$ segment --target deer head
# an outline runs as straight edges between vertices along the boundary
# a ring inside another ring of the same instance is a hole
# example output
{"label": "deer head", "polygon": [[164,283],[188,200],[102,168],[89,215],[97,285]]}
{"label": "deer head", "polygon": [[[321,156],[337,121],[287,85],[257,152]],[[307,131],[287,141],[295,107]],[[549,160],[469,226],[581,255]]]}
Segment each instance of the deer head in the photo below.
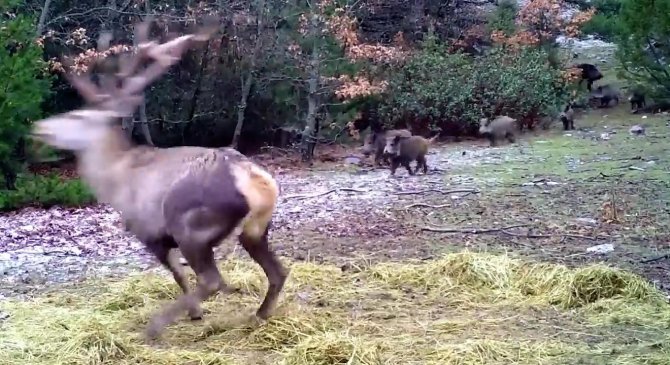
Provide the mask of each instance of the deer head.
{"label": "deer head", "polygon": [[[185,50],[195,43],[205,41],[218,29],[218,22],[214,17],[206,18],[206,25],[196,34],[181,36],[161,44],[149,39],[150,18],[136,25],[134,33],[137,45],[133,51],[119,56],[118,72],[100,76],[99,86],[92,81],[88,71],[80,75],[71,72],[65,75],[71,85],[79,92],[86,104],[83,108],[54,116],[35,122],[32,132],[33,137],[56,148],[75,151],[81,151],[99,143],[108,133],[113,123],[119,118],[131,116],[143,100],[143,92],[146,87],[165,73],[169,68],[180,60]],[[109,48],[112,33],[102,33],[98,40],[98,51],[103,52]],[[140,71],[140,67],[145,61],[149,61],[148,65]],[[66,58],[63,63],[71,63]]]}

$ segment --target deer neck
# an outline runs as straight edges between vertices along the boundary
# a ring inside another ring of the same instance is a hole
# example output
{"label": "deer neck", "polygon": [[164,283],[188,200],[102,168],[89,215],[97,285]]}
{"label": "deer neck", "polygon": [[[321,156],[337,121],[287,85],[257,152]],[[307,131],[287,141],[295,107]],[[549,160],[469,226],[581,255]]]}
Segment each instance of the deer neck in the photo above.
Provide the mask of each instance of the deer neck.
{"label": "deer neck", "polygon": [[98,200],[103,203],[111,203],[110,199],[113,199],[118,193],[124,184],[124,165],[127,160],[125,157],[132,148],[132,144],[119,128],[110,128],[98,143],[85,150],[79,152],[77,156],[79,174],[93,190]]}

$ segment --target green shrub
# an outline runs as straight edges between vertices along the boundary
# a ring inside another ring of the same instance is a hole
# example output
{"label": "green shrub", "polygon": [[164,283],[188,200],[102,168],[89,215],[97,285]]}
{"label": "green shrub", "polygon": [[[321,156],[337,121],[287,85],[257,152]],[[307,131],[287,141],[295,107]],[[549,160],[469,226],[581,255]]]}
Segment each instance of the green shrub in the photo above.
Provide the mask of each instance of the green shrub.
{"label": "green shrub", "polygon": [[498,31],[502,31],[505,35],[510,36],[516,31],[517,27],[515,22],[518,11],[518,4],[516,0],[502,0],[496,8],[491,14],[487,23],[489,32]]}
{"label": "green shrub", "polygon": [[0,211],[5,211],[14,210],[28,206],[36,206],[46,208],[57,205],[68,206],[80,206],[96,202],[95,199],[88,187],[80,179],[64,179],[56,174],[46,175],[41,175],[25,174],[18,177],[15,190],[0,190]]}
{"label": "green shrub", "polygon": [[619,75],[633,84],[642,86],[649,91],[652,98],[659,100],[666,100],[670,98],[670,74],[669,70],[670,48],[670,1],[638,0],[622,0],[622,7],[618,20],[620,31],[617,41],[618,45],[616,56],[622,68]]}
{"label": "green shrub", "polygon": [[419,129],[429,123],[430,128],[457,135],[473,133],[481,118],[504,114],[528,122],[536,119],[542,113],[553,114],[567,99],[564,85],[560,81],[560,70],[552,68],[548,60],[548,54],[541,49],[529,48],[518,50],[495,48],[487,55],[474,58],[459,53],[449,54],[438,47],[431,47],[414,56],[403,69],[389,80],[388,96],[380,111],[389,125],[401,119],[413,124],[420,123],[412,126]]}
{"label": "green shrub", "polygon": [[597,13],[607,17],[616,16],[620,13],[622,6],[623,0],[593,0],[579,7],[583,10],[590,8],[595,8]]}
{"label": "green shrub", "polygon": [[620,32],[620,27],[617,21],[617,16],[610,16],[596,13],[587,23],[585,23],[582,27],[583,34],[587,34],[594,35],[598,38],[610,42],[614,41]]}
{"label": "green shrub", "polygon": [[10,1],[6,0],[0,3],[0,169],[4,178],[4,185],[8,188],[13,188],[14,182],[17,172],[21,170],[22,148],[25,142],[25,137],[30,128],[30,122],[41,116],[41,104],[49,91],[50,83],[45,73],[46,64],[42,59],[42,50],[35,41],[35,28],[34,19],[24,14],[12,14],[14,7],[23,2],[14,0]]}
{"label": "green shrub", "polygon": [[583,6],[584,10],[588,7],[594,7],[596,10],[596,14],[586,23],[582,27],[582,33],[587,34],[594,35],[601,39],[612,42],[621,31],[620,26],[617,20],[621,10],[622,4],[622,0],[594,0]]}

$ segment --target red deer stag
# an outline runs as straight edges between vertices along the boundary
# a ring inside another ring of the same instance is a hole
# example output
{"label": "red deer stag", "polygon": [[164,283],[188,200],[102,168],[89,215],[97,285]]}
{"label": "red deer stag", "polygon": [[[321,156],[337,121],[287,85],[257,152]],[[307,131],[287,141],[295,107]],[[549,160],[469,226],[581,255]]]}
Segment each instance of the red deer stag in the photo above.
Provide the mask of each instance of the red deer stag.
{"label": "red deer stag", "polygon": [[[135,51],[120,55],[117,72],[101,75],[99,87],[87,75],[67,74],[68,79],[88,104],[82,108],[35,122],[33,133],[35,138],[57,148],[75,151],[79,174],[92,189],[100,202],[107,203],[120,212],[127,229],[139,239],[172,274],[184,294],[151,319],[145,332],[148,339],[156,338],[185,311],[191,319],[200,319],[203,315],[200,303],[220,290],[227,293],[233,291],[223,280],[215,262],[213,249],[239,227],[239,241],[251,258],[261,266],[267,277],[268,287],[265,297],[256,314],[261,320],[269,317],[283,288],[288,272],[269,248],[268,232],[279,195],[278,184],[270,174],[232,148],[213,149],[196,147],[157,148],[133,145],[118,127],[118,119],[132,115],[142,101],[144,89],[180,60],[186,49],[195,43],[207,40],[219,26],[206,26],[198,33],[179,37],[161,44],[148,40],[150,21],[145,21],[136,25],[135,34],[138,44]],[[197,276],[197,284],[194,290],[189,289],[186,276],[172,254],[177,247]],[[107,49],[112,36],[104,33],[98,41],[99,52]]]}

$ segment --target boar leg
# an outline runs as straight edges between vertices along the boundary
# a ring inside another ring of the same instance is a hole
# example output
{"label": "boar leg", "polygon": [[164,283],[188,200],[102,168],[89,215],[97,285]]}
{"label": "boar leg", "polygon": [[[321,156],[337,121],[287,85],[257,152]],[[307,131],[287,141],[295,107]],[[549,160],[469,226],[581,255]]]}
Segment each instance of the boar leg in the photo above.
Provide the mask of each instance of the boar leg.
{"label": "boar leg", "polygon": [[375,159],[374,160],[376,165],[378,166],[382,166],[382,161],[383,157],[382,153],[377,152],[375,155]]}
{"label": "boar leg", "polygon": [[506,136],[509,142],[511,143],[515,143],[515,137],[513,133],[509,132],[508,132]]}
{"label": "boar leg", "polygon": [[390,158],[390,163],[391,175],[392,177],[395,173],[399,165],[399,161],[395,158]]}
{"label": "boar leg", "polygon": [[[382,154],[382,158],[381,161],[386,165],[390,165],[390,158],[388,154]],[[382,164],[379,165],[382,166]]]}
{"label": "boar leg", "polygon": [[495,147],[497,143],[496,144],[496,139],[494,135],[490,135],[489,138],[490,143],[490,147]]}
{"label": "boar leg", "polygon": [[[407,170],[410,175],[414,175],[415,174],[414,171],[412,171],[409,160],[406,160],[402,161],[402,164]],[[417,165],[417,170],[418,168],[418,163]]]}
{"label": "boar leg", "polygon": [[423,169],[423,173],[426,174],[427,174],[427,168],[428,170],[427,164],[427,160],[425,156],[421,157],[420,158],[420,165],[418,162],[416,172],[418,172],[419,166],[422,165]]}
{"label": "boar leg", "polygon": [[[415,174],[419,172],[419,169],[423,167],[425,163],[425,157],[417,157],[416,162],[416,167],[414,171]],[[424,172],[425,174],[425,169]]]}

